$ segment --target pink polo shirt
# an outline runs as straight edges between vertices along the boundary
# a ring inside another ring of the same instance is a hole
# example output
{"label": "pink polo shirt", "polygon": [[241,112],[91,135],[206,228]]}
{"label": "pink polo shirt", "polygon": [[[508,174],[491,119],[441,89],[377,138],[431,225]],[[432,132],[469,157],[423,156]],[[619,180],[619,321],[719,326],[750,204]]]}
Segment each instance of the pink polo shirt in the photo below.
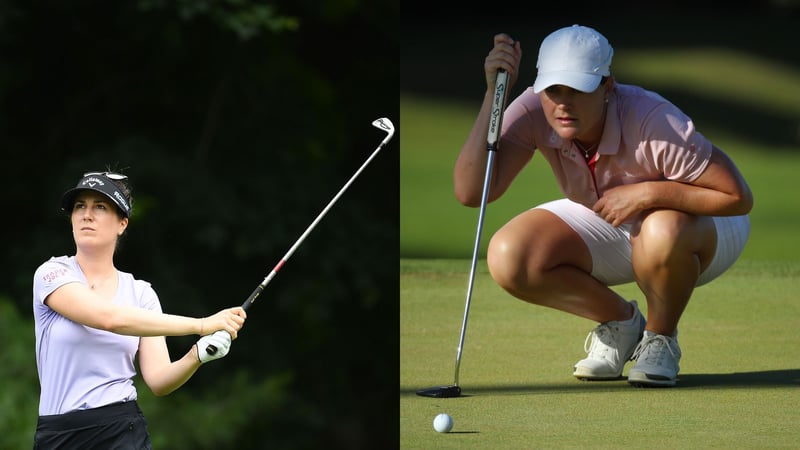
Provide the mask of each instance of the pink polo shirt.
{"label": "pink polo shirt", "polygon": [[695,130],[692,120],[675,106],[657,94],[632,85],[616,84],[609,98],[606,120],[593,175],[582,154],[571,140],[564,140],[551,128],[545,117],[539,97],[531,86],[511,103],[504,114],[501,146],[498,153],[514,148],[533,152],[538,149],[550,165],[561,190],[567,198],[591,208],[605,190],[617,186],[645,181],[664,180],[691,182],[697,179],[707,167],[712,151],[712,144],[700,133]]}

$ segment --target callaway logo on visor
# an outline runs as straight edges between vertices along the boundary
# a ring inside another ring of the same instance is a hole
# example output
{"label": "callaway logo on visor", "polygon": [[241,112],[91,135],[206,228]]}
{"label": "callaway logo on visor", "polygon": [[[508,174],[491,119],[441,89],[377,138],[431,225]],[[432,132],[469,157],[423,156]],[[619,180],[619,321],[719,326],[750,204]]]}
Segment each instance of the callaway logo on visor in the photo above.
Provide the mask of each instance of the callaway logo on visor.
{"label": "callaway logo on visor", "polygon": [[95,185],[99,185],[104,186],[104,183],[100,179],[92,177],[93,178],[88,178],[84,180],[81,184],[85,186],[86,185],[93,188]]}

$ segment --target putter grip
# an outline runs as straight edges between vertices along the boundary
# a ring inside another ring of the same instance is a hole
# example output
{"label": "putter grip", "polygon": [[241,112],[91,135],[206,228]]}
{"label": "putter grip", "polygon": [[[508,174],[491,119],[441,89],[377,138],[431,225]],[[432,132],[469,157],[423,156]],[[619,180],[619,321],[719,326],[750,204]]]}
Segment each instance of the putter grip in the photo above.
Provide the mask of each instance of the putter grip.
{"label": "putter grip", "polygon": [[487,142],[488,149],[491,151],[497,150],[498,142],[502,124],[502,119],[507,95],[508,81],[508,73],[504,70],[500,69],[497,73],[495,91],[493,99],[493,105],[491,111]]}

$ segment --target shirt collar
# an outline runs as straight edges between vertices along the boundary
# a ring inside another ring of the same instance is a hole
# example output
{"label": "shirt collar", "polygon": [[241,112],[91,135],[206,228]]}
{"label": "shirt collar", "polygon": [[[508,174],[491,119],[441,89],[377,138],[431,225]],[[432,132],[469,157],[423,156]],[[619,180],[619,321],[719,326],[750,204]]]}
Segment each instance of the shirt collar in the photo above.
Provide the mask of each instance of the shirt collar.
{"label": "shirt collar", "polygon": [[618,107],[617,90],[616,87],[611,91],[607,105],[605,122],[602,136],[598,148],[598,154],[609,155],[617,154],[619,150],[621,138],[621,129],[618,112]]}

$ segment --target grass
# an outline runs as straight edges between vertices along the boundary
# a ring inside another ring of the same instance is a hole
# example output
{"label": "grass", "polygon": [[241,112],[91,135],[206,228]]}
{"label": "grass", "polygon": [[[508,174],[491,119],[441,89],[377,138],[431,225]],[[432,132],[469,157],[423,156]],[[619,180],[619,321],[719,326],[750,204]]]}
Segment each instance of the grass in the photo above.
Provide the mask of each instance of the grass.
{"label": "grass", "polygon": [[[640,50],[627,49],[614,60],[614,70],[623,72],[628,76],[646,80],[650,84],[687,90],[696,95],[738,100],[751,105],[795,115],[800,114],[800,104],[795,100],[800,97],[800,85],[797,81],[800,76],[800,72],[792,66],[750,54],[729,49],[713,48],[688,49]],[[765,85],[753,88],[752,80],[770,80]],[[738,76],[730,76],[733,72]]]}
{"label": "grass", "polygon": [[[416,389],[453,383],[456,349],[463,316],[469,260],[402,259],[400,267],[400,449],[529,448],[729,448],[796,448],[800,433],[796,425],[800,418],[796,400],[800,377],[795,331],[800,324],[800,306],[794,295],[800,262],[741,262],[721,278],[697,290],[680,325],[680,341],[684,354],[678,387],[669,389],[636,389],[623,381],[583,383],[571,377],[572,364],[583,357],[583,338],[594,325],[589,321],[515,300],[495,285],[481,260],[476,277],[458,383],[464,389],[460,398],[438,399],[416,396]],[[432,419],[441,411],[454,417],[454,430],[446,435],[433,432]],[[639,295],[635,285],[624,285],[618,289],[633,299]]]}
{"label": "grass", "polygon": [[[800,81],[797,71],[735,52],[716,49],[633,51],[618,50],[617,76],[652,88],[699,99],[694,108],[717,106],[697,115],[706,118],[697,128],[734,158],[753,189],[756,201],[751,217],[752,233],[743,255],[733,268],[714,282],[697,289],[680,324],[680,344],[684,353],[677,387],[669,389],[636,389],[621,381],[585,383],[571,377],[573,363],[584,357],[583,340],[595,323],[513,299],[490,279],[484,259],[479,260],[460,371],[461,398],[433,399],[415,395],[416,389],[452,384],[478,211],[458,205],[452,194],[452,166],[477,113],[479,97],[474,102],[424,98],[401,92],[400,253],[400,449],[537,448],[796,448],[800,438],[800,410],[796,404],[800,375],[800,354],[795,331],[800,324],[800,307],[795,291],[800,273],[800,240],[795,236],[800,214],[795,194],[800,161],[796,137],[793,144],[765,142],[716,115],[725,109],[740,108],[738,116],[754,110],[778,124],[795,123],[800,107],[794,102]],[[560,196],[546,162],[536,156],[503,198],[488,205],[480,254],[483,259],[490,235],[521,210]],[[453,416],[455,424],[452,433],[438,434],[432,428],[433,418],[442,411]],[[616,287],[619,292],[647,307],[635,284]],[[753,69],[769,64],[767,74]]]}

